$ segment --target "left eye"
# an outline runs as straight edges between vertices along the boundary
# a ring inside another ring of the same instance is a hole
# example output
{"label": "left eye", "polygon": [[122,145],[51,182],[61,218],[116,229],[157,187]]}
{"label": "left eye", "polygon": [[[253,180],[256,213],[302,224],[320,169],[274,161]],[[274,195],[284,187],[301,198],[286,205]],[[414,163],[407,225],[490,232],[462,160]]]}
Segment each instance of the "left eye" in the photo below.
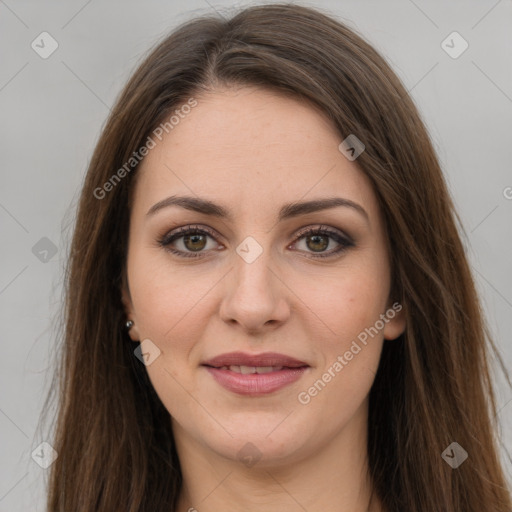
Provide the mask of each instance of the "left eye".
{"label": "left eye", "polygon": [[[292,245],[296,245],[300,242],[304,242],[306,248],[312,251],[314,258],[324,258],[333,256],[343,252],[354,245],[353,241],[347,236],[327,228],[322,227],[318,228],[310,228],[300,233],[296,240]],[[337,244],[336,248],[326,251],[329,246],[331,241],[333,241]]]}
{"label": "left eye", "polygon": [[[168,233],[158,243],[168,251],[179,256],[186,257],[201,257],[207,250],[211,250],[214,248],[208,248],[208,238],[215,240],[215,234],[203,228],[193,227],[183,227],[174,232]],[[341,252],[354,245],[351,239],[347,236],[327,228],[319,227],[321,228],[310,228],[300,233],[290,247],[298,245],[299,242],[304,242],[306,247],[305,252],[310,252],[313,258],[319,258],[332,256]],[[332,241],[336,243],[337,247],[326,252],[326,250]],[[181,245],[180,249],[172,245]]]}
{"label": "left eye", "polygon": [[[297,239],[297,241],[293,244],[299,247],[302,242],[304,250],[310,250],[314,253],[322,253],[326,251],[333,241],[339,244],[340,242],[332,233],[314,232],[314,233],[303,235]],[[333,252],[332,248],[329,252]]]}

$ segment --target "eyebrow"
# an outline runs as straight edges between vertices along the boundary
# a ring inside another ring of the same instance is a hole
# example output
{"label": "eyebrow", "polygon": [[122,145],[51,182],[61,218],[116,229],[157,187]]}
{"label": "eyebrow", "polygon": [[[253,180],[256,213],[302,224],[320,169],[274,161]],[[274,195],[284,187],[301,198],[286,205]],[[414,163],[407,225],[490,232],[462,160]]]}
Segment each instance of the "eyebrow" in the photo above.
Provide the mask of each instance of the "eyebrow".
{"label": "eyebrow", "polygon": [[[347,207],[352,209],[364,216],[369,223],[369,217],[365,209],[359,204],[348,199],[336,197],[284,204],[281,208],[278,217],[278,222],[309,213],[320,211],[336,207]],[[150,216],[163,209],[172,206],[177,206],[200,213],[232,221],[233,216],[228,209],[209,200],[190,196],[170,196],[158,202],[151,207],[146,215]]]}

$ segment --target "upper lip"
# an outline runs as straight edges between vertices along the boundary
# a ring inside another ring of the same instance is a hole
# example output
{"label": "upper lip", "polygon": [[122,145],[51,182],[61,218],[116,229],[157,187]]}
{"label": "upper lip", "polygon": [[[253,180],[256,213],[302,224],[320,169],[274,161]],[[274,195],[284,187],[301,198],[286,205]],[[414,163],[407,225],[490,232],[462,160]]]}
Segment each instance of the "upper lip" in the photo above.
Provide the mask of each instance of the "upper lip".
{"label": "upper lip", "polygon": [[289,367],[294,368],[306,366],[310,366],[304,362],[283,354],[269,352],[258,354],[249,354],[241,352],[232,352],[219,355],[202,363],[204,365],[213,367],[234,366],[265,367]]}

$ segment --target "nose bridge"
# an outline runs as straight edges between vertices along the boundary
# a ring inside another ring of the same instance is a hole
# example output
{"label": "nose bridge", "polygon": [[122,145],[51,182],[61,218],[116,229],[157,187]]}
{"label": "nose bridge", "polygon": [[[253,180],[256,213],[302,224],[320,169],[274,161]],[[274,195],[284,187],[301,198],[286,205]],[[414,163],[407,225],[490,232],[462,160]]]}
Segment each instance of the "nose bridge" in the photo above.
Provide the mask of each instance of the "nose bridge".
{"label": "nose bridge", "polygon": [[276,270],[272,260],[272,254],[270,236],[247,236],[236,248],[236,254],[234,254],[234,267],[227,284],[229,288],[225,293],[221,310],[221,315],[225,321],[236,322],[248,330],[256,331],[267,323],[273,323],[277,320],[282,322],[287,316],[288,309],[283,292],[283,288],[276,276]]}
{"label": "nose bridge", "polygon": [[270,245],[270,237],[261,235],[256,235],[260,241],[257,240],[255,236],[248,236],[236,247],[235,270],[235,279],[237,287],[242,289],[244,293],[256,292],[258,293],[271,291],[271,281],[273,273],[271,269],[272,251]]}

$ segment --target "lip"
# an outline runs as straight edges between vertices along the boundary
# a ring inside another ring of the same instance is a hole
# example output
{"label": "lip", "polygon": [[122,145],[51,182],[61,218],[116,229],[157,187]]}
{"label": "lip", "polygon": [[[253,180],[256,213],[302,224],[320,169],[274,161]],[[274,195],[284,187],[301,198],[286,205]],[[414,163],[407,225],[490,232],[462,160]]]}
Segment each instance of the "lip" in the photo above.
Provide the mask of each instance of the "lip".
{"label": "lip", "polygon": [[[240,352],[233,352],[220,355],[209,360],[202,364],[217,382],[226,389],[237,394],[249,396],[259,396],[277,391],[297,381],[310,368],[307,363],[285,355],[277,353],[248,354]],[[282,369],[260,374],[256,373],[246,374],[238,373],[222,367],[226,366],[283,367]]]}
{"label": "lip", "polygon": [[219,368],[223,366],[229,366],[233,365],[242,366],[257,366],[261,367],[270,366],[281,366],[291,368],[296,368],[305,366],[309,366],[306,362],[298,360],[289,356],[273,352],[267,352],[259,354],[249,354],[241,352],[232,352],[219,355],[202,363],[204,365]]}

